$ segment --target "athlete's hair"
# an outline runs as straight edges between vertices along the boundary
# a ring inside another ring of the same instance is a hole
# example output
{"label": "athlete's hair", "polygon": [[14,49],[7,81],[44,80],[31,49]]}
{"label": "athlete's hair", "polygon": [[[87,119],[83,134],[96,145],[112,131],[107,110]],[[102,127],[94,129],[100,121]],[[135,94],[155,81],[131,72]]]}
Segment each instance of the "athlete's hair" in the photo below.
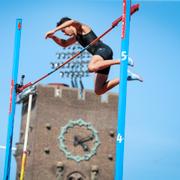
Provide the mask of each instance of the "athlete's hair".
{"label": "athlete's hair", "polygon": [[72,19],[68,17],[64,17],[60,19],[57,23],[56,27],[60,26],[62,24],[67,21],[72,20]]}

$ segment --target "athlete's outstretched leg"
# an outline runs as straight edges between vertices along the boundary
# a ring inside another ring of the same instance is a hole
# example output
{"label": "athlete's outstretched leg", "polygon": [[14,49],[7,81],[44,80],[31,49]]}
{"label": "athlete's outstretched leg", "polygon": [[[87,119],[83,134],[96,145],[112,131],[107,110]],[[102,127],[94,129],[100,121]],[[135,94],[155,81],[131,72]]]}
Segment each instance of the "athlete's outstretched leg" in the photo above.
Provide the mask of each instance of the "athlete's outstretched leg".
{"label": "athlete's outstretched leg", "polygon": [[[112,65],[120,64],[120,60],[119,59],[115,60],[114,59],[104,60],[101,56],[97,55],[94,55],[91,59],[89,64],[88,67],[89,72],[96,72],[100,70],[104,69],[111,66]],[[132,58],[129,57],[128,60],[128,65],[133,66],[134,66],[134,62],[133,62]]]}
{"label": "athlete's outstretched leg", "polygon": [[[105,93],[114,87],[119,84],[120,81],[119,78],[118,78],[111,80],[107,81],[108,75],[98,73],[96,74],[95,83],[95,92],[97,95],[101,95]],[[142,82],[143,82],[143,81],[142,77],[137,74],[133,73],[132,72],[128,70],[128,73],[127,80],[132,81],[132,80],[136,80]]]}
{"label": "athlete's outstretched leg", "polygon": [[90,64],[89,62],[88,68],[89,72],[96,72],[100,70],[104,69],[111,66],[111,65],[120,64],[120,60],[104,60],[101,56],[97,55],[94,55],[91,59]]}

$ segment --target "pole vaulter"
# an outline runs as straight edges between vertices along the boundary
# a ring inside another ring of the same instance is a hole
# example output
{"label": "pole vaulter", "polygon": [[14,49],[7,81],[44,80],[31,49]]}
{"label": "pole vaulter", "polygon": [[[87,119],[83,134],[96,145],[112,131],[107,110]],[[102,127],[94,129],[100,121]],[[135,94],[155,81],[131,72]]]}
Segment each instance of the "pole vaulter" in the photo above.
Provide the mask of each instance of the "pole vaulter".
{"label": "pole vaulter", "polygon": [[[25,85],[18,88],[17,89],[17,93],[21,93],[22,91],[30,86],[32,86],[38,83],[39,82],[52,74],[65,65],[81,54],[83,52],[88,49],[88,48],[94,44],[104,36],[108,33],[122,21],[122,16],[121,16],[112,23],[112,26],[101,35],[94,40],[88,45],[80,51],[75,54],[62,64],[60,65],[56,68],[50,72],[46,74],[40,78],[33,82],[30,82],[26,84]],[[139,8],[139,4],[136,4],[131,7],[131,15],[135,13]]]}

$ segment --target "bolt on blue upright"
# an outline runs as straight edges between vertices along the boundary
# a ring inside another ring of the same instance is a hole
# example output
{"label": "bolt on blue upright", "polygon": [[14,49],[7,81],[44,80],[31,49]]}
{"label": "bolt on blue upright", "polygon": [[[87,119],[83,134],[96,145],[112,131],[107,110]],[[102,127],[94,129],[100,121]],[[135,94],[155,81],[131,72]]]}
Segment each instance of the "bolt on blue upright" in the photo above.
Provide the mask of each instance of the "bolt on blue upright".
{"label": "bolt on blue upright", "polygon": [[124,151],[124,146],[125,128],[125,124],[126,104],[127,84],[127,74],[128,62],[129,42],[130,21],[130,15],[131,1],[129,0],[123,0],[123,14],[121,38],[122,42],[121,43],[121,57],[120,76],[119,94],[118,105],[118,121],[116,147],[116,153],[115,172],[115,180],[122,180],[123,178],[123,171]]}
{"label": "bolt on blue upright", "polygon": [[12,151],[13,132],[14,126],[14,121],[16,102],[16,87],[18,75],[19,60],[20,44],[21,35],[22,19],[16,19],[15,39],[14,48],[13,63],[12,76],[10,94],[10,99],[9,110],[8,129],[7,135],[6,150],[5,162],[4,169],[4,175],[3,180],[9,180],[10,178],[11,159]]}

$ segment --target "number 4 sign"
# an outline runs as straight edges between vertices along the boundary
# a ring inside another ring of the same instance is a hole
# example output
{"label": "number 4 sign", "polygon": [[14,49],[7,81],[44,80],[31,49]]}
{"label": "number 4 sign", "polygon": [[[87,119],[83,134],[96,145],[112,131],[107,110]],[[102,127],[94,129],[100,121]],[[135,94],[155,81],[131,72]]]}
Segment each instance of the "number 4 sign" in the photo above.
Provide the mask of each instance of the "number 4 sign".
{"label": "number 4 sign", "polygon": [[117,135],[117,142],[121,143],[124,139],[120,133]]}

